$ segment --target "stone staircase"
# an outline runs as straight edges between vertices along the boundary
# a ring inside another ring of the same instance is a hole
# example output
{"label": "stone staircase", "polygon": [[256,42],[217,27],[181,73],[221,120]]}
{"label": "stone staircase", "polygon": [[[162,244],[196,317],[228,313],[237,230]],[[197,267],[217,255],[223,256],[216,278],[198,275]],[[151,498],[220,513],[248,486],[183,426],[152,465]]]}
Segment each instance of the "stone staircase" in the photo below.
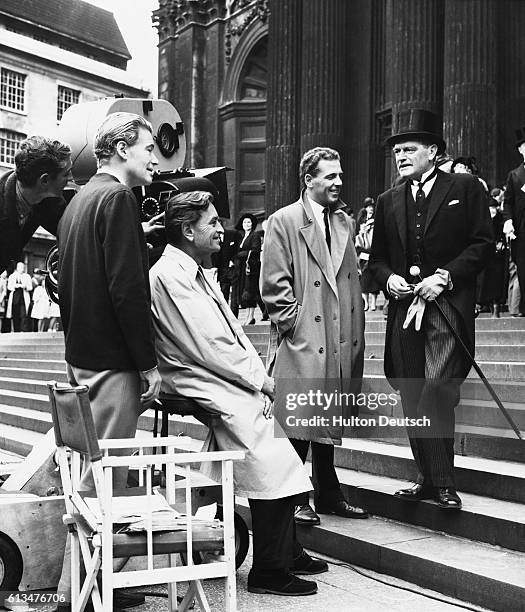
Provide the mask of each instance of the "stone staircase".
{"label": "stone staircase", "polygon": [[[525,443],[516,438],[476,375],[472,373],[463,386],[461,402],[457,409],[456,460],[457,485],[465,504],[461,512],[442,511],[431,501],[409,504],[394,497],[393,492],[414,478],[414,466],[404,432],[398,427],[356,428],[336,451],[335,459],[341,482],[349,499],[354,503],[365,506],[374,515],[367,521],[355,521],[323,516],[320,527],[299,529],[300,538],[307,547],[336,558],[394,576],[492,610],[525,612]],[[66,381],[63,357],[63,337],[61,333],[30,334],[0,334],[0,460],[3,452],[25,456],[51,426],[47,397],[46,380]],[[504,318],[496,320],[481,317],[477,322],[477,360],[521,430],[525,428],[525,319]],[[364,390],[368,392],[392,392],[381,373],[385,324],[378,314],[367,313]],[[204,439],[205,428],[192,418],[170,417],[170,434],[184,433],[198,439]],[[258,324],[246,329],[264,359],[270,326]],[[400,407],[361,412],[361,416],[383,414],[400,417]],[[139,428],[150,432],[153,426],[153,411],[148,411],[140,419]],[[249,513],[242,503],[238,506],[249,521]]]}

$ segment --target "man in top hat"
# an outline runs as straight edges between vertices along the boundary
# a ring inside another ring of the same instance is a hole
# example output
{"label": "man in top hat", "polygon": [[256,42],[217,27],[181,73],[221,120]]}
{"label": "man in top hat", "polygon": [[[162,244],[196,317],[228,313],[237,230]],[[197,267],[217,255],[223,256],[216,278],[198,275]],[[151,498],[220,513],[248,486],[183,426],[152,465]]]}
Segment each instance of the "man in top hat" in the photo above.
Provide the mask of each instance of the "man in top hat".
{"label": "man in top hat", "polygon": [[506,236],[512,240],[512,257],[517,267],[517,274],[521,295],[519,313],[512,315],[523,317],[525,313],[525,198],[525,126],[516,131],[517,142],[516,146],[523,159],[519,166],[509,172],[507,179],[503,205],[503,216],[505,221],[503,230]]}
{"label": "man in top hat", "polygon": [[[399,130],[386,141],[392,147],[398,171],[405,181],[380,195],[377,201],[374,232],[369,268],[391,297],[387,323],[384,364],[386,377],[400,392],[404,414],[416,427],[407,427],[411,447],[419,474],[415,486],[395,492],[397,497],[411,501],[434,498],[442,509],[460,509],[461,501],[455,490],[454,473],[454,451],[455,407],[459,400],[459,387],[471,368],[433,301],[437,301],[473,354],[474,348],[474,318],[476,278],[494,247],[486,198],[482,185],[476,178],[467,174],[448,174],[436,168],[436,157],[444,153],[446,145],[441,135],[439,118],[429,111],[411,110],[399,115]],[[413,265],[420,269],[420,275],[416,275]]]}

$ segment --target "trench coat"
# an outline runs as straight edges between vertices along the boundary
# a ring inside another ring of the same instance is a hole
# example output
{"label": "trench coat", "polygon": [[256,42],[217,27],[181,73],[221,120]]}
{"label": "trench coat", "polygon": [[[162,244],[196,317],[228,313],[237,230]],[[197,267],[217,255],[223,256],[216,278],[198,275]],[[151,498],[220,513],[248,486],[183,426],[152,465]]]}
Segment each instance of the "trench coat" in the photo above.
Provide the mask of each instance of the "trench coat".
{"label": "trench coat", "polygon": [[[342,209],[342,201],[331,216],[331,255],[328,249],[324,234],[315,220],[307,197],[304,191],[299,200],[279,210],[270,216],[266,230],[261,272],[261,294],[271,320],[277,329],[279,340],[273,367],[276,384],[275,415],[283,421],[285,430],[290,437],[323,443],[340,444],[344,428],[332,417],[348,417],[353,410],[347,402],[337,406],[332,405],[329,411],[330,417],[326,424],[286,427],[289,392],[308,393],[311,389],[329,393],[359,394],[362,381],[364,345],[364,315],[357,261],[349,217]],[[304,405],[301,410],[306,416],[322,416],[324,410],[309,411]]]}
{"label": "trench coat", "polygon": [[[276,499],[311,490],[311,483],[303,465],[278,423],[263,416],[264,396],[260,390],[266,375],[263,363],[225,301],[219,288],[210,282],[207,293],[196,279],[197,265],[193,259],[175,247],[167,245],[162,256],[150,271],[152,298],[152,309],[159,371],[162,377],[162,391],[181,394],[194,400],[207,410],[221,417],[214,420],[202,450],[241,450],[245,452],[245,460],[234,462],[234,488],[237,495],[253,499]],[[214,464],[203,465],[203,471],[220,482],[220,474],[213,470]]]}

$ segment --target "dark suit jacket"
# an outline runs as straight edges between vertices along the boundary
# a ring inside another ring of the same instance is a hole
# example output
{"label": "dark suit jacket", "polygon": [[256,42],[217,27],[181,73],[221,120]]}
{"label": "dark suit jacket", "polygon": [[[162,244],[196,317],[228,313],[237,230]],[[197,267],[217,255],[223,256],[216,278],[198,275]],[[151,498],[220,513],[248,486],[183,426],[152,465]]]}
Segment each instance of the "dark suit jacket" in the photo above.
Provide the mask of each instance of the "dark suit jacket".
{"label": "dark suit jacket", "polygon": [[[423,277],[430,275],[438,268],[449,270],[454,288],[444,293],[451,304],[459,311],[464,323],[463,334],[470,348],[474,351],[474,319],[476,276],[484,267],[494,248],[491,224],[486,194],[480,182],[474,177],[464,174],[448,174],[438,170],[432,191],[424,234],[424,260],[421,267]],[[410,183],[406,182],[380,195],[377,201],[372,248],[369,268],[386,292],[387,279],[393,273],[405,277],[407,268],[407,233],[406,198]],[[385,372],[388,377],[392,377],[393,373],[389,347],[393,322],[398,302],[391,300],[388,315],[385,352]]]}
{"label": "dark suit jacket", "polygon": [[139,218],[139,208],[133,192],[110,174],[95,174],[70,202],[58,226],[60,310],[65,332],[66,361],[75,366],[95,371],[108,370],[136,370],[143,371],[153,368],[156,363],[150,308],[149,273],[146,244]]}
{"label": "dark suit jacket", "polygon": [[525,183],[525,168],[524,164],[520,164],[520,166],[511,171],[508,175],[506,185],[506,189],[504,194],[503,215],[504,221],[512,219],[516,233],[521,229],[522,225],[525,221],[525,192],[521,190]]}
{"label": "dark suit jacket", "polygon": [[16,176],[14,171],[9,171],[0,177],[0,273],[6,269],[12,263],[21,259],[23,249],[40,225],[52,234],[56,236],[57,225],[64,211],[66,204],[62,198],[47,198],[33,207],[30,214],[23,227],[19,226],[16,205]]}
{"label": "dark suit jacket", "polygon": [[241,238],[241,233],[233,229],[225,229],[223,240],[220,251],[212,256],[212,265],[218,269],[218,281],[223,281],[232,280],[229,278],[230,266],[230,262],[233,262],[238,251]]}

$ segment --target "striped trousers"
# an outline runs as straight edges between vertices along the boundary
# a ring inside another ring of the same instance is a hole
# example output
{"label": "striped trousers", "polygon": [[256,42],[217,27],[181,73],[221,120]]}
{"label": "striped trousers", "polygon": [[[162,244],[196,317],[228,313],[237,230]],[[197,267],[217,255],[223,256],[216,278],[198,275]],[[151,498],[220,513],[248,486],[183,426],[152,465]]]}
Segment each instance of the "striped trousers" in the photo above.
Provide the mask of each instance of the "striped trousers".
{"label": "striped trousers", "polygon": [[[427,302],[420,331],[415,330],[413,320],[407,330],[402,328],[411,299],[406,299],[397,304],[393,325],[390,348],[395,370],[396,386],[400,392],[404,416],[410,418],[428,417],[430,425],[426,427],[407,427],[411,449],[419,472],[417,482],[437,487],[455,487],[454,476],[454,454],[455,408],[459,401],[459,393],[465,369],[465,357],[434,302]],[[456,330],[463,336],[461,315],[446,301],[440,298],[439,303]]]}

